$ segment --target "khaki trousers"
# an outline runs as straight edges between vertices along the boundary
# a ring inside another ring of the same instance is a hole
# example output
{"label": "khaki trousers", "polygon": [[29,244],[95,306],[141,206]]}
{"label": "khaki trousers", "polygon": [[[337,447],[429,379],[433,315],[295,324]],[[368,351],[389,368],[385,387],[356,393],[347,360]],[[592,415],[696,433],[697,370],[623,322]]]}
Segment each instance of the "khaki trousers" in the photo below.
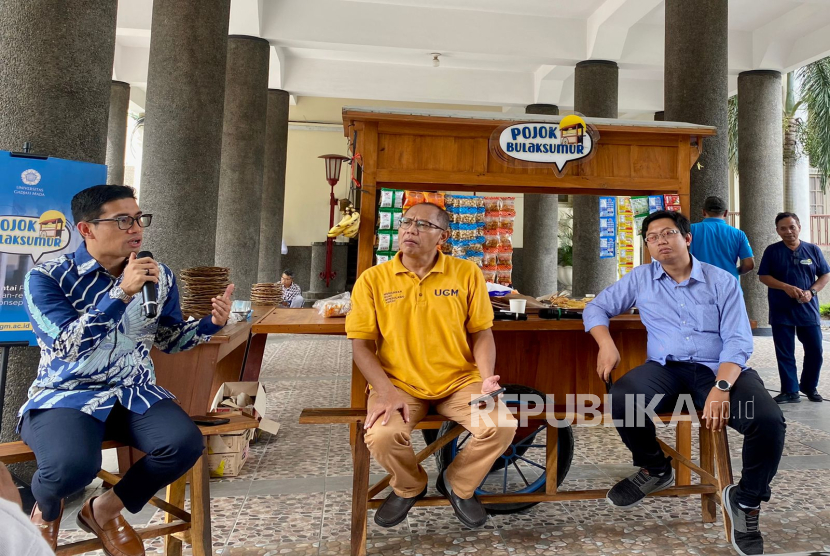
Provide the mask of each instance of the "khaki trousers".
{"label": "khaki trousers", "polygon": [[[421,493],[429,480],[422,466],[417,463],[410,439],[413,429],[423,418],[431,407],[439,414],[461,425],[473,435],[446,470],[446,477],[456,495],[464,499],[472,497],[496,460],[512,442],[518,422],[500,400],[490,413],[478,413],[478,423],[473,427],[472,409],[468,404],[472,398],[481,396],[481,382],[470,385],[445,398],[438,400],[424,400],[416,398],[398,388],[409,406],[410,422],[405,424],[400,411],[395,411],[386,425],[381,425],[385,416],[381,416],[366,433],[365,442],[371,454],[386,470],[391,476],[390,485],[398,496],[409,499]],[[373,389],[368,398],[367,409],[370,414],[377,399],[377,394]],[[508,426],[497,427],[499,413]]]}

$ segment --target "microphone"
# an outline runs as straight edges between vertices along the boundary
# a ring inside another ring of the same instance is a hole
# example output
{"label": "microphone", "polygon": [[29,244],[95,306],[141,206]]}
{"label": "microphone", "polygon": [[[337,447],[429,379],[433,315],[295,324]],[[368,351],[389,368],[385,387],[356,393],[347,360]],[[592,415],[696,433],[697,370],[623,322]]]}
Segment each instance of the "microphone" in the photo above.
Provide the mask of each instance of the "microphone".
{"label": "microphone", "polygon": [[[142,305],[144,316],[148,318],[153,318],[157,316],[158,312],[157,294],[155,284],[150,281],[146,281],[142,287],[142,296],[143,298]],[[153,258],[152,252],[146,251],[142,251],[137,254],[137,258]]]}

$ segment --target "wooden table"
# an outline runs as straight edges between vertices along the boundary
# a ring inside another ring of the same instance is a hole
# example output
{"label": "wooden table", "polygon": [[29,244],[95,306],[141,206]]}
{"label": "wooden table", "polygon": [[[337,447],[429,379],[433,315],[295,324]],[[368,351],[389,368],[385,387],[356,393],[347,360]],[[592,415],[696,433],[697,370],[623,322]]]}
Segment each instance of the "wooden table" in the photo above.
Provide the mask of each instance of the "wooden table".
{"label": "wooden table", "polygon": [[210,403],[223,382],[239,381],[251,330],[253,323],[275,311],[275,306],[254,306],[251,321],[238,322],[224,327],[207,342],[185,352],[170,354],[165,353],[155,348],[150,351],[155,368],[157,384],[168,390],[176,396],[181,406],[190,415],[203,415],[209,408]]}
{"label": "wooden table", "polygon": [[[541,319],[535,315],[529,315],[527,321],[495,321],[493,329],[497,352],[496,368],[502,383],[521,384],[535,388],[564,402],[566,394],[606,394],[605,385],[595,373],[598,349],[592,337],[584,332],[583,321],[574,319],[556,320]],[[276,310],[253,323],[248,357],[242,380],[258,380],[267,334],[308,334],[345,335],[345,318],[324,318],[313,309]],[[646,361],[646,331],[638,315],[622,315],[611,320],[610,330],[623,359],[613,374],[615,379]],[[354,367],[351,387],[353,408],[365,407],[365,381],[359,371]]]}
{"label": "wooden table", "polygon": [[265,346],[268,334],[306,334],[345,335],[345,317],[333,318],[327,318],[320,316],[316,309],[282,309],[273,311],[254,321],[251,330],[251,336],[247,355],[242,376],[242,381],[257,381],[260,373]]}
{"label": "wooden table", "polygon": [[[239,381],[253,323],[275,311],[275,306],[254,306],[251,321],[239,322],[225,326],[207,342],[187,351],[173,354],[167,354],[155,348],[151,349],[151,357],[154,364],[157,384],[171,392],[188,415],[204,415],[208,410],[211,402],[222,383]],[[119,470],[123,473],[144,455],[141,451],[125,447],[118,449]]]}

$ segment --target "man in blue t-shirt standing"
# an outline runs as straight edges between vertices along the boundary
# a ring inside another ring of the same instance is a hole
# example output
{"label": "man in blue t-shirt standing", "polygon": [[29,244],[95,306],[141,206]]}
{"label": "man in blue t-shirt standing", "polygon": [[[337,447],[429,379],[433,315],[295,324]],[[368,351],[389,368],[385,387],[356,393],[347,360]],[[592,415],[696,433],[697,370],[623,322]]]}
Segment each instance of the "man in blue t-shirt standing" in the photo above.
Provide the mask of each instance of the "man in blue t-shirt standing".
{"label": "man in blue t-shirt standing", "polygon": [[[790,212],[781,212],[775,217],[776,231],[783,240],[767,247],[762,258],[758,272],[761,282],[768,286],[769,320],[772,328],[781,383],[781,393],[773,399],[778,403],[800,403],[799,389],[810,401],[823,402],[822,396],[816,391],[823,359],[822,338],[817,294],[830,280],[830,269],[821,251],[816,245],[799,240],[801,225],[797,215]],[[805,352],[802,375],[799,382],[794,351],[796,335],[802,344]]]}
{"label": "man in blue t-shirt standing", "polygon": [[737,278],[750,271],[754,268],[753,254],[745,232],[727,224],[728,206],[724,200],[716,196],[709,196],[704,200],[703,211],[704,220],[691,225],[692,242],[690,248],[691,254],[700,261],[708,263],[727,271]]}

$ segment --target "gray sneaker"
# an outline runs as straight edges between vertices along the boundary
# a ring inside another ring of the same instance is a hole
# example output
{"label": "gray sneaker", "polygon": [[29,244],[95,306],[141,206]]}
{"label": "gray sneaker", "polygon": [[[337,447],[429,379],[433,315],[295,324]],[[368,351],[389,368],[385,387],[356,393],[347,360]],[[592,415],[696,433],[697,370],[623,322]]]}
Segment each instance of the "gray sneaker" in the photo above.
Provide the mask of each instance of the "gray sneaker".
{"label": "gray sneaker", "polygon": [[626,478],[619,482],[608,492],[606,499],[610,505],[619,508],[629,508],[638,505],[646,495],[663,490],[670,487],[674,481],[674,469],[671,467],[670,471],[661,476],[651,476],[646,468],[641,468],[638,472]]}
{"label": "gray sneaker", "polygon": [[759,526],[760,509],[750,509],[746,510],[740,507],[735,499],[735,495],[737,491],[737,485],[729,485],[722,492],[722,502],[729,515],[731,523],[731,534],[733,547],[742,556],[764,554],[763,541]]}

